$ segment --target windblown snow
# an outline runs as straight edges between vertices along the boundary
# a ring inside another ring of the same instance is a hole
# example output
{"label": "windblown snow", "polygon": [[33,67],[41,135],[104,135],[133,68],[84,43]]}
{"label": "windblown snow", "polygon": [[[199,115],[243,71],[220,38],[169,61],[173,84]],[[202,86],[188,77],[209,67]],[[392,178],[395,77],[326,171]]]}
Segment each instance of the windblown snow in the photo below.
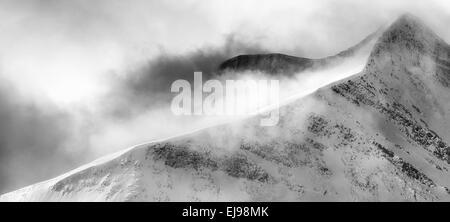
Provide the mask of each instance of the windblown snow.
{"label": "windblown snow", "polygon": [[[365,64],[355,74],[323,87],[306,96],[293,100],[280,108],[280,123],[273,127],[261,127],[257,117],[212,127],[170,139],[139,145],[101,159],[53,179],[29,186],[0,196],[0,201],[441,201],[450,199],[450,159],[449,134],[450,122],[450,46],[412,15],[404,15],[381,33],[354,47],[359,53],[364,47],[368,53],[360,55]],[[277,54],[236,57],[224,63],[222,69],[255,69],[270,72],[302,72],[320,64],[327,66],[335,62],[345,61],[347,55],[355,52],[350,50],[324,60],[299,59]]]}

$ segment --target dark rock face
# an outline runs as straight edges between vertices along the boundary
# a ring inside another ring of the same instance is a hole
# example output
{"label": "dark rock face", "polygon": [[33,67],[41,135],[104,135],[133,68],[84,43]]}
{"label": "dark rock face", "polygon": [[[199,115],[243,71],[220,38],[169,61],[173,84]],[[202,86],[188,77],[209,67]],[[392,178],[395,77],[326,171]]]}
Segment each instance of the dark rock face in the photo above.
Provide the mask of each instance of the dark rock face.
{"label": "dark rock face", "polygon": [[281,54],[256,54],[254,55],[240,55],[236,57],[230,59],[226,61],[220,65],[219,69],[225,71],[247,71],[245,70],[257,71],[274,74],[278,74],[282,73],[286,75],[291,75],[297,72],[302,71],[308,68],[311,68],[313,64],[313,60],[305,58],[297,57]]}
{"label": "dark rock face", "polygon": [[394,152],[393,152],[382,145],[374,141],[373,144],[381,151],[383,156],[390,162],[409,177],[429,187],[433,187],[436,186],[434,182],[423,173],[418,170],[411,164],[405,161],[397,156],[395,156]]}
{"label": "dark rock face", "polygon": [[152,155],[154,160],[160,160],[164,161],[165,165],[175,168],[182,168],[193,169],[197,170],[201,168],[206,168],[214,170],[217,170],[219,166],[218,161],[214,159],[209,154],[191,150],[184,146],[178,146],[168,143],[164,143],[162,144],[156,144],[147,150],[146,158]]}
{"label": "dark rock face", "polygon": [[193,150],[186,146],[175,145],[170,143],[158,143],[149,147],[147,150],[146,158],[151,156],[156,161],[163,161],[165,165],[175,168],[191,169],[197,170],[206,169],[213,171],[220,170],[226,172],[230,177],[243,178],[250,180],[255,180],[261,182],[268,182],[270,179],[270,175],[257,165],[247,158],[247,156],[237,153],[221,157],[215,156],[208,152],[202,152]]}
{"label": "dark rock face", "polygon": [[260,167],[254,163],[250,162],[246,156],[244,155],[235,154],[228,158],[224,159],[223,166],[225,172],[229,175],[233,177],[241,178],[245,178],[249,180],[256,180],[262,182],[268,182],[271,176]]}
{"label": "dark rock face", "polygon": [[396,102],[390,103],[382,103],[384,93],[380,93],[375,96],[374,92],[370,90],[371,86],[367,87],[367,83],[359,79],[356,81],[348,80],[347,82],[332,86],[333,92],[339,94],[358,106],[363,105],[372,108],[385,115],[391,120],[396,123],[402,133],[413,141],[440,159],[450,163],[450,148],[447,143],[443,141],[441,137],[434,132],[433,130],[429,129],[426,123],[418,121],[412,116],[411,111],[401,104]]}

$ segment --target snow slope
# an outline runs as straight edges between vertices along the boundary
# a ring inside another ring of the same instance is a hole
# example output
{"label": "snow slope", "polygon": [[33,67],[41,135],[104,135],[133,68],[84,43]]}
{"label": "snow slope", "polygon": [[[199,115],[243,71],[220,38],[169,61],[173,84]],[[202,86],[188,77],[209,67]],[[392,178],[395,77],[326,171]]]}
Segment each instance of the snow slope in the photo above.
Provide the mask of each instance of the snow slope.
{"label": "snow slope", "polygon": [[240,55],[225,61],[220,65],[219,70],[223,72],[232,71],[259,71],[270,74],[278,75],[291,76],[307,70],[315,70],[328,69],[340,65],[345,61],[354,57],[364,58],[369,54],[375,43],[382,33],[383,28],[380,29],[371,34],[354,46],[335,55],[319,59],[314,59],[287,55],[278,53],[262,54]]}
{"label": "snow slope", "polygon": [[311,94],[281,107],[279,125],[272,127],[260,127],[258,116],[240,121],[213,127],[170,139],[140,145],[102,159],[51,180],[29,186],[0,196],[0,201],[448,201],[450,196],[450,149],[449,145],[450,109],[450,47],[416,18],[410,15],[403,15],[378,37],[364,69],[359,73],[324,87]]}

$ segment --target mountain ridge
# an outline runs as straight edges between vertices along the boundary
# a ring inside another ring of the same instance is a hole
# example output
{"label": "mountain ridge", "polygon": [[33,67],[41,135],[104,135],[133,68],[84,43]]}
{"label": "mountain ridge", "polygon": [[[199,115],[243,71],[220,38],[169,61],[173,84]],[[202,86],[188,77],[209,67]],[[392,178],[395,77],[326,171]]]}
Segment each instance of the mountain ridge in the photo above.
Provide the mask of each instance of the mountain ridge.
{"label": "mountain ridge", "polygon": [[365,47],[370,48],[371,43],[381,35],[383,28],[379,28],[378,30],[372,33],[355,45],[334,55],[316,59],[295,56],[278,53],[256,54],[244,54],[233,57],[223,62],[218,68],[220,72],[239,71],[259,71],[270,74],[279,75],[293,76],[293,75],[309,69],[322,69],[339,64],[343,60],[356,54],[365,49]]}
{"label": "mountain ridge", "polygon": [[34,185],[0,196],[3,201],[159,201],[393,201],[450,201],[450,148],[447,143],[450,139],[448,132],[450,111],[448,86],[443,82],[450,74],[445,64],[449,61],[448,45],[435,39],[428,31],[423,32],[423,24],[416,22],[417,18],[407,15],[401,17],[388,28],[376,42],[365,68],[359,73],[324,87],[307,96],[280,107],[280,123],[273,127],[260,127],[257,116],[242,121],[210,128],[167,140],[140,145],[52,180]]}

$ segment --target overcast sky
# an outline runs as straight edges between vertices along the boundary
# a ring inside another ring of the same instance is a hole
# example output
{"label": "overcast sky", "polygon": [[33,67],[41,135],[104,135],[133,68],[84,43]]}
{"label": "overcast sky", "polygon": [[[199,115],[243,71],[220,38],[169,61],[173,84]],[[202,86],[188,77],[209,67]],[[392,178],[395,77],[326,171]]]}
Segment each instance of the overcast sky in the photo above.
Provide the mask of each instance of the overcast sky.
{"label": "overcast sky", "polygon": [[[162,131],[151,118],[143,119],[134,112],[129,112],[127,118],[105,117],[106,113],[116,113],[118,104],[129,109],[139,105],[143,93],[151,99],[145,103],[153,103],[161,86],[176,77],[170,75],[189,75],[192,68],[210,71],[216,63],[240,53],[279,52],[305,57],[316,58],[332,55],[353,45],[381,26],[389,24],[402,13],[409,12],[421,18],[446,41],[450,43],[450,2],[446,0],[387,0],[373,1],[351,0],[204,0],[94,0],[0,0],[0,193],[55,176],[65,171],[123,146],[141,142],[144,137],[153,138],[160,136],[152,131]],[[166,132],[176,131],[168,124]]]}
{"label": "overcast sky", "polygon": [[450,32],[447,26],[450,20],[448,1],[389,0],[381,1],[338,0],[285,1],[255,0],[189,0],[185,1],[169,0],[160,1],[142,0],[127,1],[101,0],[25,0],[21,1],[0,1],[0,45],[2,49],[0,53],[2,73],[20,84],[25,91],[38,90],[55,100],[67,102],[84,99],[102,91],[108,87],[101,84],[102,75],[109,71],[123,69],[162,53],[182,54],[204,47],[222,46],[230,34],[237,40],[253,44],[257,43],[271,51],[283,52],[308,57],[322,57],[342,50],[360,40],[380,26],[389,22],[403,12],[411,12],[424,19],[446,39],[450,39]]}

